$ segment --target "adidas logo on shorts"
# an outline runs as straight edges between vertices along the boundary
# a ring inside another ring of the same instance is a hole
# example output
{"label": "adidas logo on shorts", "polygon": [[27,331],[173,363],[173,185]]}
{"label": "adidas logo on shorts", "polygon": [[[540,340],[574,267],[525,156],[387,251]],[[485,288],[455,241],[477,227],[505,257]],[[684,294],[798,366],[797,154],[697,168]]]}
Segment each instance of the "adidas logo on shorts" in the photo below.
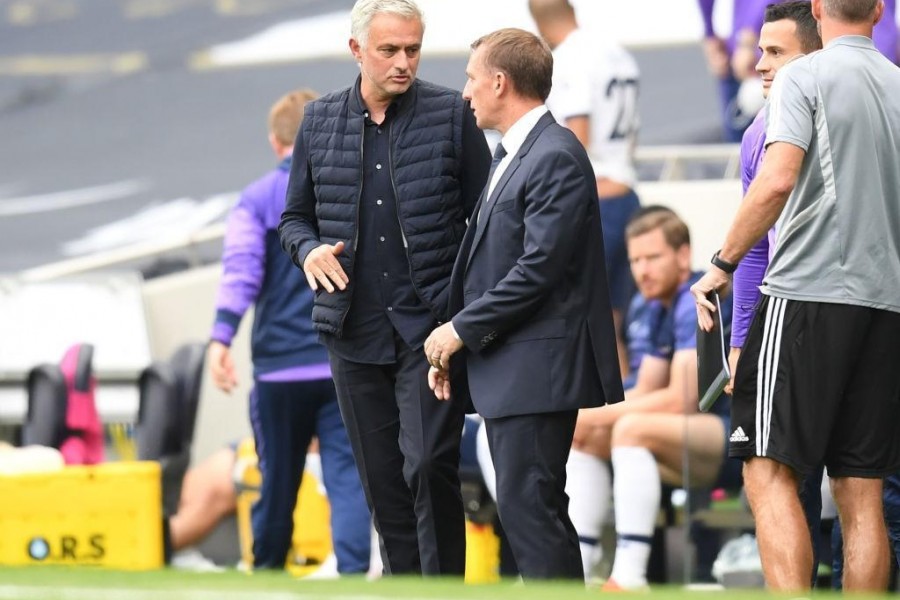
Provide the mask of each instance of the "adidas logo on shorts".
{"label": "adidas logo on shorts", "polygon": [[751,441],[740,425],[733,432],[729,438],[730,442],[746,442]]}

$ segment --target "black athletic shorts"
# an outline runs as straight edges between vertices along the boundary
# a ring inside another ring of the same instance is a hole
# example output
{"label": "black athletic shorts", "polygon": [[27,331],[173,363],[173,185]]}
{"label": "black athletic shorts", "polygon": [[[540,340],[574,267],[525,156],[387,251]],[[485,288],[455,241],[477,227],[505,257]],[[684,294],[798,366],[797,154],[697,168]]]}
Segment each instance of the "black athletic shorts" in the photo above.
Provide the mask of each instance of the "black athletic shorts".
{"label": "black athletic shorts", "polygon": [[788,300],[764,295],[756,311],[737,368],[732,406],[731,431],[729,435],[729,456],[743,458],[762,455],[786,464],[802,474],[809,474],[823,461],[831,476],[878,477],[900,470],[900,313],[851,305]]}

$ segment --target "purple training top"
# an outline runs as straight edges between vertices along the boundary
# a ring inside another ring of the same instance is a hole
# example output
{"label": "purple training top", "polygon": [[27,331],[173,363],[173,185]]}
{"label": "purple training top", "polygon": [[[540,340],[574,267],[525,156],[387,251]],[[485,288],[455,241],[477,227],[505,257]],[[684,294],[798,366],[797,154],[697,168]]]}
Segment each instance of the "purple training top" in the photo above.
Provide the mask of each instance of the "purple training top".
{"label": "purple training top", "polygon": [[[757,35],[763,23],[765,8],[770,4],[780,0],[734,0],[734,12],[732,30],[730,34],[726,39],[726,44],[729,54],[735,49],[737,33],[744,29],[749,29]],[[883,18],[876,26],[874,31],[873,40],[878,50],[896,64],[898,57],[898,32],[896,22],[896,0],[885,0],[885,8]],[[698,0],[703,20],[705,37],[711,37],[715,36],[712,19],[715,0]]]}
{"label": "purple training top", "polygon": [[[223,247],[223,272],[216,299],[217,316],[210,338],[230,346],[236,332],[237,324],[245,313],[259,298],[266,275],[267,233],[277,229],[284,206],[284,198],[289,176],[289,157],[275,169],[246,188],[228,216]],[[280,382],[321,380],[331,378],[330,366],[324,361],[311,364],[288,365],[274,370],[263,370],[256,366],[256,378],[262,381]],[[235,321],[223,320],[220,316],[227,313],[235,316]]]}
{"label": "purple training top", "polygon": [[[731,347],[743,347],[752,318],[753,312],[761,293],[759,289],[775,248],[776,232],[774,226],[747,254],[740,262],[734,274],[733,287],[733,315],[731,335]],[[762,109],[743,135],[740,152],[742,185],[744,196],[761,165],[765,152],[766,110]]]}

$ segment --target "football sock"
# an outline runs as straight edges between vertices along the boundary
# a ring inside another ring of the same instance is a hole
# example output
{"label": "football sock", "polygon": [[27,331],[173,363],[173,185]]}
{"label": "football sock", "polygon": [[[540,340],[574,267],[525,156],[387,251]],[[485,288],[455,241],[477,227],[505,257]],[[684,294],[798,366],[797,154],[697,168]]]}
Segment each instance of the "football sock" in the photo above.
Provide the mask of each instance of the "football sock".
{"label": "football sock", "polygon": [[567,477],[566,492],[570,499],[569,508],[569,515],[579,536],[584,572],[586,579],[590,578],[602,558],[602,548],[599,541],[603,525],[609,512],[611,492],[610,475],[608,465],[600,459],[590,454],[572,448],[567,464]]}
{"label": "football sock", "polygon": [[646,573],[655,522],[661,499],[661,485],[657,463],[651,452],[644,447],[614,447],[611,454],[613,467],[616,474],[613,489],[616,514],[617,546],[611,577],[620,587],[627,589],[639,588],[647,586]]}
{"label": "football sock", "polygon": [[486,427],[483,423],[476,434],[476,454],[478,463],[487,489],[492,498],[496,501],[496,475],[493,464],[486,432]]}

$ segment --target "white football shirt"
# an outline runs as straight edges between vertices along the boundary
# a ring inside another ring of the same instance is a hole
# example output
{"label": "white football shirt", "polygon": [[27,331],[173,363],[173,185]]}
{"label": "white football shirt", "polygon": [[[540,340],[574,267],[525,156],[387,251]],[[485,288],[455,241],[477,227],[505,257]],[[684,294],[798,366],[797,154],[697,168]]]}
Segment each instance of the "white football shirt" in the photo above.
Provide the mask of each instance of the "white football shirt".
{"label": "white football shirt", "polygon": [[634,187],[636,179],[633,156],[639,124],[638,104],[639,72],[636,61],[624,48],[607,40],[598,39],[581,29],[575,29],[553,52],[554,61],[552,90],[546,104],[559,123],[565,125],[569,118],[585,116],[590,118],[590,142],[588,150],[596,175]]}

